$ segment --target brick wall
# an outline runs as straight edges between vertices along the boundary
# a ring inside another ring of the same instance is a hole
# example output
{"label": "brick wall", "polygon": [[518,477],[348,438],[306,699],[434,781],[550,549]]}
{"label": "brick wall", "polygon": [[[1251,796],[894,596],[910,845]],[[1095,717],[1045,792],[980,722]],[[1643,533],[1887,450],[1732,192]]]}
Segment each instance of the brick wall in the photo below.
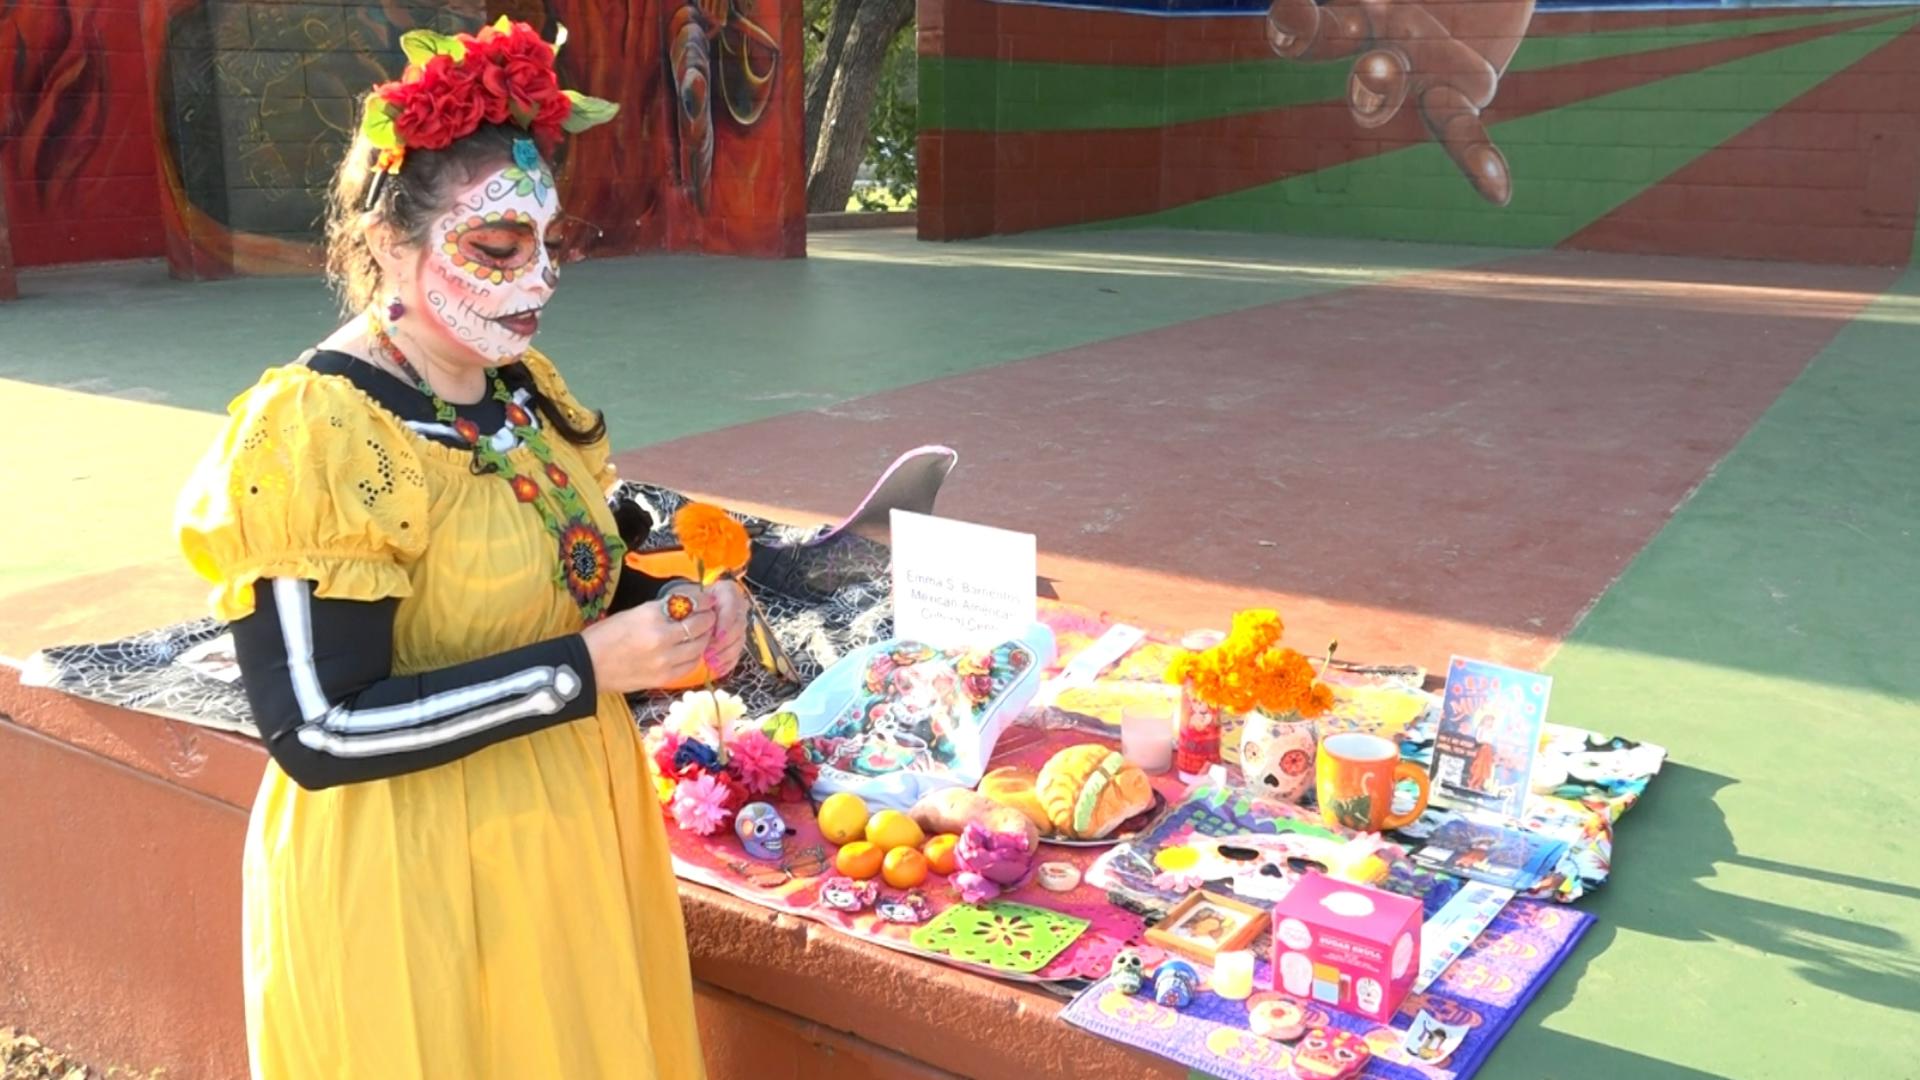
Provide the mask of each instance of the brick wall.
{"label": "brick wall", "polygon": [[[1467,62],[1386,38],[1375,42],[1413,58],[1414,89],[1395,115],[1367,115],[1349,99],[1354,57],[1306,61],[1279,56],[1268,42],[1265,2],[1220,0],[1248,12],[1186,17],[978,0],[921,0],[921,235],[941,239],[1093,223],[1889,264],[1911,260],[1920,195],[1920,38],[1912,10],[1854,6],[1653,11],[1533,11],[1524,0],[1433,0],[1416,6],[1472,46],[1494,92],[1480,114],[1485,136],[1463,127],[1451,146],[1434,134],[1444,125],[1419,109],[1420,87],[1475,85]],[[1474,147],[1483,141],[1499,148],[1497,160]]]}

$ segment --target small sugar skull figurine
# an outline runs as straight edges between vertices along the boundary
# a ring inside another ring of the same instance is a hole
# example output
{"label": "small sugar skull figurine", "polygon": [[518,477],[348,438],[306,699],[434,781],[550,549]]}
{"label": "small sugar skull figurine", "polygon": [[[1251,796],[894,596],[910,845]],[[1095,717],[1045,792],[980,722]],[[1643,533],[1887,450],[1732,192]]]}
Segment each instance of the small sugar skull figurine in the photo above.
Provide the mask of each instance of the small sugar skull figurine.
{"label": "small sugar skull figurine", "polygon": [[909,892],[901,895],[885,897],[876,904],[876,913],[885,921],[898,924],[915,925],[926,922],[932,911],[925,897],[920,892]]}
{"label": "small sugar skull figurine", "polygon": [[1364,1038],[1348,1031],[1317,1026],[1306,1031],[1294,1051],[1292,1070],[1296,1080],[1347,1080],[1358,1075],[1372,1054]]}
{"label": "small sugar skull figurine", "polygon": [[790,829],[773,806],[764,802],[756,802],[743,807],[736,816],[734,826],[736,834],[752,857],[766,861],[779,861],[784,851],[784,837]]}
{"label": "small sugar skull figurine", "polygon": [[1176,1010],[1185,1008],[1191,1003],[1194,991],[1200,980],[1196,969],[1185,961],[1171,960],[1160,965],[1156,970],[1153,982],[1154,1000],[1159,1004]]}
{"label": "small sugar skull figurine", "polygon": [[1144,959],[1137,950],[1127,948],[1120,950],[1115,956],[1109,969],[1114,988],[1127,995],[1137,994],[1145,986]]}
{"label": "small sugar skull figurine", "polygon": [[820,901],[832,908],[848,912],[857,912],[873,905],[878,893],[878,885],[872,881],[858,881],[842,876],[835,876],[825,880],[820,887]]}

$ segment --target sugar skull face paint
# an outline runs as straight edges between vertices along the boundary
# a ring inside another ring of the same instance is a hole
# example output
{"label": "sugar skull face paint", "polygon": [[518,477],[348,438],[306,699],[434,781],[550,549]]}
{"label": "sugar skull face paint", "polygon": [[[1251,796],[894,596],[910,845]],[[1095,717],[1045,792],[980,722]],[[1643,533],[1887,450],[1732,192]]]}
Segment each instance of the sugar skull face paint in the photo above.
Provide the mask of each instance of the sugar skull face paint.
{"label": "sugar skull face paint", "polygon": [[559,214],[551,173],[535,154],[530,164],[518,161],[495,171],[455,193],[450,209],[430,226],[419,274],[420,299],[431,323],[460,345],[491,363],[510,362],[525,352],[538,328],[540,313],[552,296],[559,272],[546,242]]}

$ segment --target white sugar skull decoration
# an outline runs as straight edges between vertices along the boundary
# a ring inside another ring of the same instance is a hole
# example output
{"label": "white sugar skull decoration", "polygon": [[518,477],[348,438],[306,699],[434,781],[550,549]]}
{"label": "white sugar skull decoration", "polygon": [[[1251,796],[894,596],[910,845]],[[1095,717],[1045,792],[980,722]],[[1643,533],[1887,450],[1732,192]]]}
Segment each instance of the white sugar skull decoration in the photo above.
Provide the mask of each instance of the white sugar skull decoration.
{"label": "white sugar skull decoration", "polygon": [[1291,804],[1298,804],[1312,787],[1316,739],[1313,723],[1303,720],[1278,720],[1257,711],[1246,716],[1240,747],[1242,773],[1248,787],[1266,799]]}

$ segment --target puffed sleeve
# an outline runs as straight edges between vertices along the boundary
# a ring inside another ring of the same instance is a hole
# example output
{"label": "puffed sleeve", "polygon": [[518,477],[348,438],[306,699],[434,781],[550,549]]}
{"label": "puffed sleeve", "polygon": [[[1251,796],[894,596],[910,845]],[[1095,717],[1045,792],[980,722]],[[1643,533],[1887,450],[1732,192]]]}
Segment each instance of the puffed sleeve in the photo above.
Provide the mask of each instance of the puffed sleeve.
{"label": "puffed sleeve", "polygon": [[229,423],[197,467],[178,501],[175,520],[183,550],[194,570],[214,585],[210,602],[215,615],[230,622],[254,611],[254,583],[263,577],[312,580],[317,597],[367,601],[406,597],[412,589],[407,569],[427,543],[427,489],[415,448],[398,422],[345,380],[294,365],[269,371],[258,384],[229,405]]}
{"label": "puffed sleeve", "polygon": [[[584,428],[591,425],[593,412],[575,398],[550,359],[536,350],[529,349],[521,360],[535,384],[552,405],[566,417],[568,422]],[[610,460],[610,446],[608,437],[603,435],[599,440],[579,448],[601,491],[610,491],[617,482],[617,470]]]}

